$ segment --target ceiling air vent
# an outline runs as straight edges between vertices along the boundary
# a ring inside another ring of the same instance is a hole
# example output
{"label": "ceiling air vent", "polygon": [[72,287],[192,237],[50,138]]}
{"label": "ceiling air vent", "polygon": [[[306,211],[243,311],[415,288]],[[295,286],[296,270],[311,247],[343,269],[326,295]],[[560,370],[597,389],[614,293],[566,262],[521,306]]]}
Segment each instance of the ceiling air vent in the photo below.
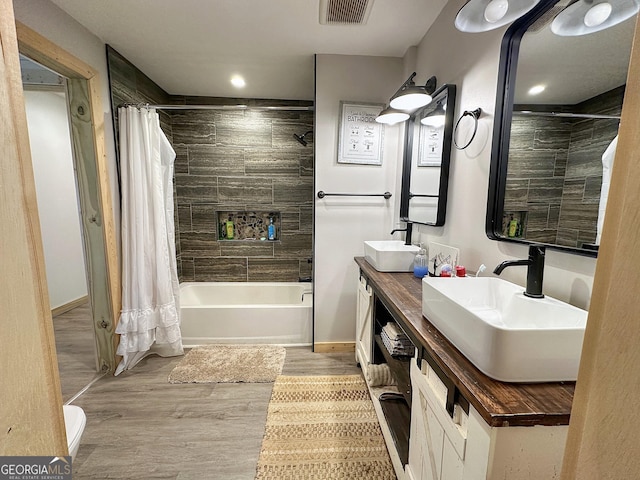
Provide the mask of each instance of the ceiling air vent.
{"label": "ceiling air vent", "polygon": [[320,24],[335,25],[363,25],[367,22],[374,0],[320,0],[320,13],[319,20]]}
{"label": "ceiling air vent", "polygon": [[553,21],[555,17],[569,5],[575,3],[575,0],[561,0],[548,10],[530,26],[527,30],[528,33],[536,33],[542,30],[549,24]]}

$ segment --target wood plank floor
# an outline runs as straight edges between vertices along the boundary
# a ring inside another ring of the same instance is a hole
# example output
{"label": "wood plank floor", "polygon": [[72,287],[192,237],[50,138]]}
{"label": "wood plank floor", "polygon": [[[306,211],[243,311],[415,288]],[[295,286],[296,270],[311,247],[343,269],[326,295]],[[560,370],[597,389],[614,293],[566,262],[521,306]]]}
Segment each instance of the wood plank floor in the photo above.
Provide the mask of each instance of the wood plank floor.
{"label": "wood plank floor", "polygon": [[[153,356],[145,359],[132,370],[117,377],[103,377],[73,403],[82,407],[87,415],[87,424],[74,466],[74,480],[93,479],[199,479],[250,480],[254,477],[265,425],[272,384],[169,384],[167,380],[169,373],[181,358],[162,358]],[[352,353],[315,354],[308,348],[288,348],[283,375],[335,375],[360,373]],[[72,385],[72,378],[66,378],[65,383]],[[65,370],[64,377],[74,375]],[[59,358],[67,355],[59,351]]]}
{"label": "wood plank floor", "polygon": [[93,379],[97,374],[95,347],[95,342],[89,303],[87,303],[53,318],[54,330],[63,401],[67,401]]}

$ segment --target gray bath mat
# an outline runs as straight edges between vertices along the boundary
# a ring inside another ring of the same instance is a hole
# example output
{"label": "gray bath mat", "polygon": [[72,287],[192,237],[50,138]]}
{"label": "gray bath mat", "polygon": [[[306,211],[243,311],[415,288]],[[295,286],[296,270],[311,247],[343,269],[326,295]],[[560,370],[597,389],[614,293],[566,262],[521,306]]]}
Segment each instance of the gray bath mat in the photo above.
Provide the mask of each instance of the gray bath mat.
{"label": "gray bath mat", "polygon": [[192,348],[171,372],[168,379],[169,383],[263,383],[274,382],[277,376],[281,374],[286,354],[286,348],[268,345],[207,345]]}

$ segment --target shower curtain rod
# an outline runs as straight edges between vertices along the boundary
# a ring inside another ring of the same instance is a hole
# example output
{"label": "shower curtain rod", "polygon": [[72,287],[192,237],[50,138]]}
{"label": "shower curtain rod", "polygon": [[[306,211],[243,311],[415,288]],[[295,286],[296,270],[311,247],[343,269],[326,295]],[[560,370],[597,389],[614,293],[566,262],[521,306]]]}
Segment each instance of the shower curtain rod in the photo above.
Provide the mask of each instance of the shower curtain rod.
{"label": "shower curtain rod", "polygon": [[276,111],[313,111],[315,107],[311,106],[250,106],[241,104],[233,105],[157,105],[145,103],[126,103],[119,106],[133,106],[139,108],[153,108],[163,110],[253,110]]}
{"label": "shower curtain rod", "polygon": [[575,113],[553,112],[541,112],[533,111],[524,110],[520,111],[515,111],[512,113],[517,114],[531,116],[559,117],[573,118],[596,119],[615,119],[620,120],[620,116],[613,115],[595,114],[581,114]]}

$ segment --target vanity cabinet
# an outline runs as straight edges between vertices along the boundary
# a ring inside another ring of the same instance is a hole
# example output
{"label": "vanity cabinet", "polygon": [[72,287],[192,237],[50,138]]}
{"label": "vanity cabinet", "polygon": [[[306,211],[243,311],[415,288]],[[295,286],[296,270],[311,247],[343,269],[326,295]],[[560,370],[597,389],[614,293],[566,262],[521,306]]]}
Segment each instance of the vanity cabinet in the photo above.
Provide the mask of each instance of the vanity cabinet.
{"label": "vanity cabinet", "polygon": [[[398,480],[547,480],[559,479],[575,384],[571,382],[536,384],[517,384],[498,382],[481,373],[422,316],[421,301],[421,282],[409,273],[379,273],[363,259],[357,258],[361,276],[365,281],[371,295],[372,322],[370,331],[373,336],[368,364],[380,362],[375,336],[378,316],[395,321],[416,345],[416,355],[408,362],[409,376],[407,384],[401,387],[402,392],[410,395],[409,407],[408,452],[399,453],[395,420],[384,411],[378,398],[381,390],[369,387]],[[358,337],[356,355],[361,359],[365,338]]]}
{"label": "vanity cabinet", "polygon": [[424,359],[420,368],[412,361],[411,376],[414,397],[412,404],[409,461],[405,468],[406,480],[502,480],[559,479],[568,426],[490,427],[471,405],[466,413],[461,405],[456,404],[453,417],[446,411],[447,388]]}

